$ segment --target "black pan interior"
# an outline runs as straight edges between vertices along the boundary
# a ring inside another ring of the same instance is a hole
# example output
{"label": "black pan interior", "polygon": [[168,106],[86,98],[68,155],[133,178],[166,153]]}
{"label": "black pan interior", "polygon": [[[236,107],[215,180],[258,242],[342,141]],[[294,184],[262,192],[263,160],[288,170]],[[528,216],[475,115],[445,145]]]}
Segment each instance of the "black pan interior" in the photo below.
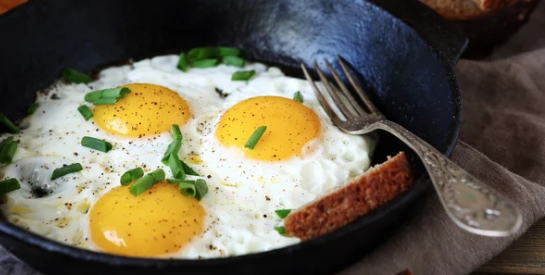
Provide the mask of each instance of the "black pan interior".
{"label": "black pan interior", "polygon": [[[230,1],[220,0],[169,0],[155,1],[133,0],[34,0],[0,17],[0,96],[0,110],[10,118],[22,118],[27,106],[35,100],[35,92],[50,85],[67,66],[89,73],[115,63],[146,58],[159,54],[176,53],[198,46],[220,45],[240,47],[249,59],[280,66],[290,75],[300,75],[299,63],[310,65],[314,59],[324,68],[323,58],[333,60],[339,54],[349,63],[379,109],[390,119],[406,127],[444,153],[449,155],[457,139],[460,123],[460,96],[452,67],[465,43],[464,39],[438,16],[416,1],[382,0],[279,0],[275,1],[255,0]],[[401,222],[410,206],[428,186],[419,163],[406,147],[391,136],[382,133],[372,162],[378,163],[401,150],[407,151],[419,179],[409,191],[372,213],[329,235],[298,245],[265,253],[223,259],[191,261],[166,261],[122,258],[80,250],[54,243],[0,221],[0,238],[5,246],[34,267],[52,274],[72,274],[76,270],[81,274],[116,274],[120,272],[170,274],[182,272],[186,274],[211,274],[226,273],[249,274],[325,274],[337,270],[359,258],[378,244]]]}

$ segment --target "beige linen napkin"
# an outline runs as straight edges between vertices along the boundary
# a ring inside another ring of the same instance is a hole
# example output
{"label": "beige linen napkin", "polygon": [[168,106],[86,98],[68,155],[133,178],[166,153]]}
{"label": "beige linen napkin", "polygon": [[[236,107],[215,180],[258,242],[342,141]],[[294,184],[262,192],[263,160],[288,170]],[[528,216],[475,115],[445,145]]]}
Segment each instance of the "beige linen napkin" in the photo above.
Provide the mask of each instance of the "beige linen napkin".
{"label": "beige linen napkin", "polygon": [[[529,23],[507,44],[486,61],[460,61],[457,67],[458,76],[463,95],[463,123],[460,141],[452,157],[455,162],[459,164],[481,180],[496,188],[509,197],[518,202],[523,212],[524,224],[516,236],[509,238],[490,238],[473,235],[458,229],[447,217],[433,191],[428,192],[411,211],[407,222],[387,241],[364,259],[343,271],[341,275],[371,274],[392,275],[409,268],[415,275],[435,274],[467,274],[488,261],[504,249],[533,223],[545,215],[545,140],[545,31],[545,3],[536,10]],[[12,256],[0,247],[0,275],[34,275],[38,274]]]}

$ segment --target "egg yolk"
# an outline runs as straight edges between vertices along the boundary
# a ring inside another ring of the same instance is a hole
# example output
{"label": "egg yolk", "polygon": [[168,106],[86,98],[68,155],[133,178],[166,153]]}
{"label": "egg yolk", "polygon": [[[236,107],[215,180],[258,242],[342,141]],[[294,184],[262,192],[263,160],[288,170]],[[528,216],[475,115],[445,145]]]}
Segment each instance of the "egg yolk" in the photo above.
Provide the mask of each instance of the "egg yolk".
{"label": "egg yolk", "polygon": [[[283,160],[295,156],[300,156],[303,148],[308,142],[318,137],[320,130],[320,121],[316,113],[303,104],[291,99],[274,96],[260,96],[241,101],[232,107],[223,115],[215,132],[217,139],[224,145],[228,147],[234,146],[243,150],[245,156],[255,159],[273,161]],[[267,126],[266,130],[253,150],[243,147],[255,130],[261,126]]]}
{"label": "egg yolk", "polygon": [[121,255],[142,257],[162,255],[178,251],[194,237],[202,231],[205,213],[202,207],[196,199],[183,196],[178,190],[177,185],[162,182],[155,185],[143,193],[136,197],[129,193],[129,186],[121,186],[113,189],[99,199],[92,208],[90,212],[90,229],[92,241],[102,250],[109,253]]}
{"label": "egg yolk", "polygon": [[190,109],[188,103],[175,92],[165,87],[151,84],[129,84],[122,86],[130,89],[132,92],[112,105],[99,105],[94,108],[93,112],[95,120],[98,126],[108,132],[113,134],[130,137],[142,137],[159,133],[169,131],[173,124],[183,125],[191,116]]}

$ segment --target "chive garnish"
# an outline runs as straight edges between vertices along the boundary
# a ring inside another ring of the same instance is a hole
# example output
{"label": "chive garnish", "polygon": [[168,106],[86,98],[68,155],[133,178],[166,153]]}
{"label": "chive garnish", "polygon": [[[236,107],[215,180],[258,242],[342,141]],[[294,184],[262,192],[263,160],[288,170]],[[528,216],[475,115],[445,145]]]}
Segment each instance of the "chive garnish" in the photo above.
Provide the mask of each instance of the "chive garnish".
{"label": "chive garnish", "polygon": [[82,165],[78,163],[74,163],[74,164],[69,165],[59,168],[55,169],[52,174],[51,179],[52,180],[54,180],[69,174],[81,171],[83,169]]}
{"label": "chive garnish", "polygon": [[293,100],[297,101],[301,103],[303,103],[304,102],[302,94],[298,91],[294,93]]}
{"label": "chive garnish", "polygon": [[165,174],[163,170],[162,169],[158,169],[152,172],[151,172],[142,178],[140,179],[130,187],[129,191],[133,196],[137,196],[144,192],[151,187],[161,181],[165,179]]}
{"label": "chive garnish", "polygon": [[78,107],[78,110],[80,113],[84,118],[87,122],[92,116],[93,118],[93,114],[91,110],[85,105],[82,105]]}
{"label": "chive garnish", "polygon": [[27,114],[31,115],[38,109],[39,105],[39,103],[34,103],[30,105],[27,110]]}
{"label": "chive garnish", "polygon": [[117,98],[100,98],[94,101],[93,102],[94,105],[112,105],[116,103],[119,99]]}
{"label": "chive garnish", "polygon": [[206,181],[202,179],[198,179],[195,181],[195,185],[196,191],[195,198],[200,201],[208,192],[208,187]]}
{"label": "chive garnish", "polygon": [[113,148],[112,144],[108,142],[94,138],[86,136],[82,138],[81,142],[82,146],[97,150],[103,152],[107,152]]}
{"label": "chive garnish", "polygon": [[178,126],[179,125],[173,124],[171,127],[172,135],[174,139],[172,143],[170,143],[161,161],[164,165],[169,165],[169,159],[171,154],[173,154],[177,155],[181,147],[182,142],[183,138],[182,134]]}
{"label": "chive garnish", "polygon": [[90,102],[96,105],[108,105],[115,104],[119,99],[123,98],[131,92],[129,88],[123,87],[115,88],[94,91],[86,94],[84,98],[86,102]]}
{"label": "chive garnish", "polygon": [[15,134],[20,133],[20,130],[7,118],[4,114],[0,113],[0,122],[4,124],[11,132]]}
{"label": "chive garnish", "polygon": [[169,161],[168,161],[173,177],[177,179],[184,179],[186,175],[184,170],[178,157],[177,154],[170,154]]}
{"label": "chive garnish", "polygon": [[172,135],[174,139],[181,139],[179,140],[183,139],[183,137],[180,129],[178,125],[174,124],[171,127]]}
{"label": "chive garnish", "polygon": [[180,161],[182,166],[185,172],[185,174],[190,175],[196,176],[200,176],[200,175],[184,162],[181,159]]}
{"label": "chive garnish", "polygon": [[177,68],[182,71],[185,72],[187,71],[188,67],[188,61],[187,54],[183,52],[182,52],[179,57],[179,60],[177,64]]}
{"label": "chive garnish", "polygon": [[261,126],[256,129],[247,142],[244,147],[249,149],[252,150],[253,150],[267,128],[266,126]]}
{"label": "chive garnish", "polygon": [[125,186],[129,184],[138,179],[143,177],[144,173],[143,169],[140,167],[136,168],[135,168],[128,171],[123,174],[120,179],[120,182],[122,186]]}
{"label": "chive garnish", "polygon": [[276,226],[278,227],[274,227],[274,230],[278,232],[281,236],[287,237],[291,237],[290,235],[286,233],[286,230],[284,226]]}
{"label": "chive garnish", "polygon": [[197,192],[195,184],[195,181],[185,180],[183,180],[179,182],[179,186],[178,187],[181,194],[187,197],[191,198],[196,196]]}
{"label": "chive garnish", "polygon": [[290,209],[282,209],[280,210],[276,210],[275,212],[278,217],[282,219],[283,219],[287,216],[289,215],[292,210]]}
{"label": "chive garnish", "polygon": [[233,74],[231,80],[234,81],[246,81],[253,77],[255,75],[255,71],[253,70],[249,70],[251,71],[238,71]]}
{"label": "chive garnish", "polygon": [[236,56],[227,56],[222,58],[222,63],[228,65],[238,67],[243,67],[245,61],[241,58]]}
{"label": "chive garnish", "polygon": [[12,137],[8,137],[0,143],[0,163],[4,164],[8,164],[12,162],[14,156],[17,149],[18,143],[12,139],[14,138]]}
{"label": "chive garnish", "polygon": [[191,61],[190,66],[196,68],[204,68],[215,67],[217,64],[218,63],[218,59],[204,59],[200,60],[195,60]]}
{"label": "chive garnish", "polygon": [[6,193],[20,189],[20,184],[18,180],[14,178],[10,178],[2,181],[0,181],[0,195],[6,194]]}
{"label": "chive garnish", "polygon": [[76,83],[84,83],[86,84],[92,81],[91,77],[86,74],[85,74],[74,69],[68,68],[63,70],[62,75],[65,80],[69,82]]}
{"label": "chive garnish", "polygon": [[182,139],[174,139],[172,143],[171,142],[167,148],[167,151],[165,152],[161,161],[163,164],[168,165],[169,163],[169,159],[171,154],[177,155],[181,147]]}
{"label": "chive garnish", "polygon": [[240,54],[240,50],[236,48],[230,47],[218,47],[219,56],[223,57],[230,56],[239,56]]}
{"label": "chive garnish", "polygon": [[213,58],[218,57],[219,53],[219,52],[218,48],[214,47],[207,47],[203,48],[197,48],[191,49],[188,53],[188,59],[192,61],[196,60],[200,60]]}

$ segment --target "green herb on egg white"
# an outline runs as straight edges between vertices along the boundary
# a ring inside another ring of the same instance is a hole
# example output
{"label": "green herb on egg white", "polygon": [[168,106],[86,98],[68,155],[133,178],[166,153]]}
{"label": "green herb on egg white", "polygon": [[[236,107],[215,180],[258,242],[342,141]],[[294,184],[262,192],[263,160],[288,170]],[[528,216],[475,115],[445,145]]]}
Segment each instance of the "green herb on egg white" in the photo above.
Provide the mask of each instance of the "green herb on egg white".
{"label": "green herb on egg white", "polygon": [[276,226],[278,227],[274,227],[274,230],[278,232],[281,236],[287,237],[291,237],[292,236],[287,233],[286,234],[286,230],[284,226]]}
{"label": "green herb on egg white", "polygon": [[31,115],[35,113],[35,112],[38,108],[39,106],[39,102],[38,104],[37,102],[32,104],[28,107],[27,112],[27,114]]}
{"label": "green herb on egg white", "polygon": [[129,192],[135,197],[141,194],[154,185],[164,180],[165,178],[165,174],[163,170],[162,169],[158,169],[151,172],[149,173],[145,176],[141,178],[136,182],[129,188]]}
{"label": "green herb on egg white", "polygon": [[76,163],[69,165],[58,168],[53,171],[51,178],[51,180],[54,180],[69,174],[81,171],[83,168],[81,164],[79,163]]}
{"label": "green herb on egg white", "polygon": [[144,173],[143,169],[140,167],[129,170],[129,171],[126,172],[121,176],[120,181],[121,185],[124,186],[128,185],[134,181],[143,177]]}
{"label": "green herb on egg white", "polygon": [[3,113],[0,113],[0,122],[6,126],[12,133],[16,134],[20,133],[20,132],[19,128],[12,123]]}
{"label": "green herb on egg white", "polygon": [[18,143],[14,140],[15,139],[11,136],[2,141],[1,143],[0,141],[0,163],[4,164],[8,164],[12,162],[14,156],[17,149]]}
{"label": "green herb on egg white", "polygon": [[85,74],[74,69],[68,68],[63,70],[62,75],[65,80],[69,82],[76,83],[84,83],[86,84],[92,81],[91,77],[86,74]]}
{"label": "green herb on egg white", "polygon": [[251,71],[238,71],[233,74],[231,80],[234,81],[246,81],[250,79],[255,75],[255,71],[253,70],[249,70]]}
{"label": "green herb on egg white", "polygon": [[87,102],[93,103],[95,105],[110,105],[115,104],[118,100],[123,98],[127,96],[132,91],[128,88],[124,87],[120,87],[118,88],[114,88],[94,91],[86,94],[84,99]]}
{"label": "green herb on egg white", "polygon": [[292,210],[290,209],[279,209],[281,210],[276,210],[275,212],[278,217],[282,219],[283,219],[287,216],[289,215]]}
{"label": "green herb on egg white", "polygon": [[0,181],[0,195],[6,194],[6,193],[20,189],[20,184],[18,180],[14,178],[9,178],[11,179],[8,179]]}
{"label": "green herb on egg white", "polygon": [[304,102],[302,94],[298,91],[294,93],[293,100],[297,101],[301,103],[303,103]]}
{"label": "green herb on egg white", "polygon": [[243,67],[245,60],[240,57],[240,50],[236,48],[232,47],[200,47],[191,49],[187,54],[184,52],[180,53],[179,60],[178,58],[177,68],[185,73],[189,67],[198,68],[207,68],[214,67],[218,65],[220,59],[223,64],[230,66]]}
{"label": "green herb on egg white", "polygon": [[91,110],[85,105],[82,105],[78,107],[78,109],[79,113],[83,116],[86,121],[87,121],[92,117],[94,116]]}
{"label": "green herb on egg white", "polygon": [[167,179],[167,182],[174,184],[179,184],[180,193],[189,198],[194,197],[200,201],[208,192],[208,186],[205,180],[201,179],[194,180],[172,179]]}
{"label": "green herb on egg white", "polygon": [[86,136],[82,138],[81,143],[82,146],[106,153],[112,149],[113,147],[111,143],[91,137]]}

